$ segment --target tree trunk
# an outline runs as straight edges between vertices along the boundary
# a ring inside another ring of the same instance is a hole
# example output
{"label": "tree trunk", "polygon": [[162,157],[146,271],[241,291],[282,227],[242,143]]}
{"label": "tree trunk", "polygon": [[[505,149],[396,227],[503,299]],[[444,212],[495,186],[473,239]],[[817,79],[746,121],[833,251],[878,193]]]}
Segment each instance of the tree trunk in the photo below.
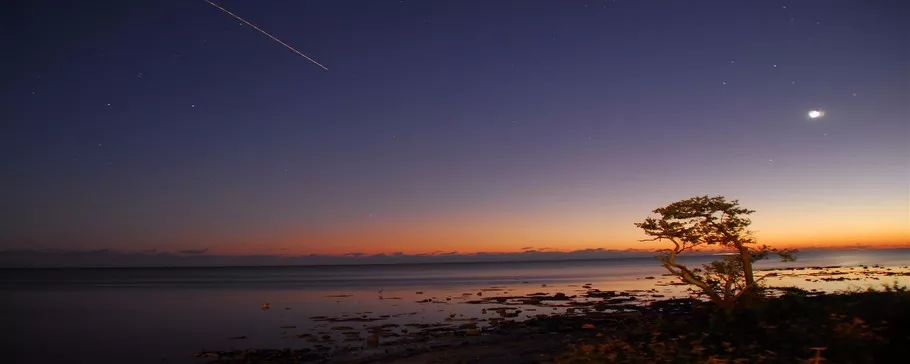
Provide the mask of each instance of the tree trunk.
{"label": "tree trunk", "polygon": [[751,255],[747,247],[740,245],[736,248],[738,248],[742,262],[744,276],[747,290],[752,290],[755,282],[753,274]]}
{"label": "tree trunk", "polygon": [[675,253],[674,256],[664,262],[664,266],[673,274],[678,276],[688,283],[696,286],[703,290],[701,291],[708,296],[711,301],[721,306],[726,303],[725,299],[722,297],[712,288],[706,283],[697,278],[688,268],[682,265],[676,263],[671,259],[675,258]]}

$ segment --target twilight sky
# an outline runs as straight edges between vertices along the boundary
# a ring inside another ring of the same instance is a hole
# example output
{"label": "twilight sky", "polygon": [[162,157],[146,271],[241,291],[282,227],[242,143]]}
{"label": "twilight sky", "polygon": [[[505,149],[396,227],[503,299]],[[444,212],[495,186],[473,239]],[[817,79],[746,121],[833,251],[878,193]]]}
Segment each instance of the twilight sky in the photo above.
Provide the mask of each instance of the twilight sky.
{"label": "twilight sky", "polygon": [[[722,194],[756,210],[752,224],[762,242],[774,245],[818,246],[868,244],[908,245],[910,230],[910,2],[893,0],[793,1],[566,1],[226,1],[216,2],[325,65],[326,71],[203,1],[18,1],[3,18],[7,64],[3,85],[0,249],[147,250],[269,255],[366,253],[406,253],[647,248],[634,225],[655,208],[693,195]],[[809,119],[809,110],[825,110],[824,118]]]}

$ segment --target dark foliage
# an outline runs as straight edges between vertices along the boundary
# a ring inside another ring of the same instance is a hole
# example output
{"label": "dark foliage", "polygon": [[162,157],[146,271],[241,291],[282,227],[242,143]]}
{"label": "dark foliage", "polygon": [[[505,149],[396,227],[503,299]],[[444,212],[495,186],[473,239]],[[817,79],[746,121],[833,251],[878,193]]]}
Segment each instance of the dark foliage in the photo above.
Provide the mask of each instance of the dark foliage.
{"label": "dark foliage", "polygon": [[847,294],[812,296],[790,293],[780,297],[753,302],[750,306],[731,311],[707,304],[694,304],[690,311],[683,313],[646,315],[632,324],[627,322],[623,330],[610,332],[601,339],[579,342],[559,363],[613,362],[632,363],[707,363],[711,362],[778,363],[806,362],[816,354],[812,348],[824,348],[821,353],[825,363],[883,363],[905,358],[910,339],[910,295],[904,289],[889,289],[882,292],[858,292]]}

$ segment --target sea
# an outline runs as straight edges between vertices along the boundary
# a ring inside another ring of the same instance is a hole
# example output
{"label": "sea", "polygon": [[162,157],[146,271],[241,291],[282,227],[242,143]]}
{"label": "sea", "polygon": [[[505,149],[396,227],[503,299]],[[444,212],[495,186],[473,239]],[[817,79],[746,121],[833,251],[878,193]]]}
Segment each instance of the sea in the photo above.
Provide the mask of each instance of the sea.
{"label": "sea", "polygon": [[[299,348],[311,344],[299,338],[306,333],[338,336],[338,342],[345,342],[332,328],[343,323],[353,331],[384,323],[406,324],[444,322],[446,317],[480,318],[491,305],[467,303],[483,297],[565,293],[572,296],[588,289],[645,291],[655,297],[681,297],[689,295],[682,286],[673,286],[655,257],[556,261],[262,267],[0,269],[0,316],[3,324],[5,356],[16,363],[201,363],[189,354],[202,350],[229,350],[253,348]],[[900,267],[910,265],[910,249],[883,250],[820,250],[801,253],[796,262],[761,261],[755,267],[759,270],[799,267]],[[778,277],[779,284],[831,292],[840,290],[875,288],[887,284],[910,285],[908,276],[832,281],[795,277]],[[707,255],[683,257],[682,262],[696,266],[719,257]],[[350,340],[349,346],[363,345],[356,340]]]}

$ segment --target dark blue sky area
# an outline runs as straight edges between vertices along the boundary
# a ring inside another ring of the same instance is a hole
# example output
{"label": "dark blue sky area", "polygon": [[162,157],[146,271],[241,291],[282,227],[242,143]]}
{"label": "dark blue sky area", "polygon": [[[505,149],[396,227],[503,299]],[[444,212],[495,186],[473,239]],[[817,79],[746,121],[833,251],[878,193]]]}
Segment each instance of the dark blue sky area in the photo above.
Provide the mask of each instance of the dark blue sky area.
{"label": "dark blue sky area", "polygon": [[[627,227],[658,204],[703,193],[726,193],[783,214],[786,199],[801,198],[847,208],[861,200],[907,204],[910,1],[882,1],[224,1],[218,3],[330,68],[327,72],[210,5],[200,1],[18,1],[3,17],[7,59],[3,95],[3,221],[0,248],[25,247],[148,249],[204,247],[219,251],[218,243],[194,241],[200,236],[267,236],[329,230],[374,221],[478,215],[511,222],[519,216],[573,215],[616,220]],[[629,244],[624,233],[597,237],[616,244]],[[331,251],[324,246],[304,245],[297,251]],[[809,120],[807,111],[824,109],[825,117]]]}

